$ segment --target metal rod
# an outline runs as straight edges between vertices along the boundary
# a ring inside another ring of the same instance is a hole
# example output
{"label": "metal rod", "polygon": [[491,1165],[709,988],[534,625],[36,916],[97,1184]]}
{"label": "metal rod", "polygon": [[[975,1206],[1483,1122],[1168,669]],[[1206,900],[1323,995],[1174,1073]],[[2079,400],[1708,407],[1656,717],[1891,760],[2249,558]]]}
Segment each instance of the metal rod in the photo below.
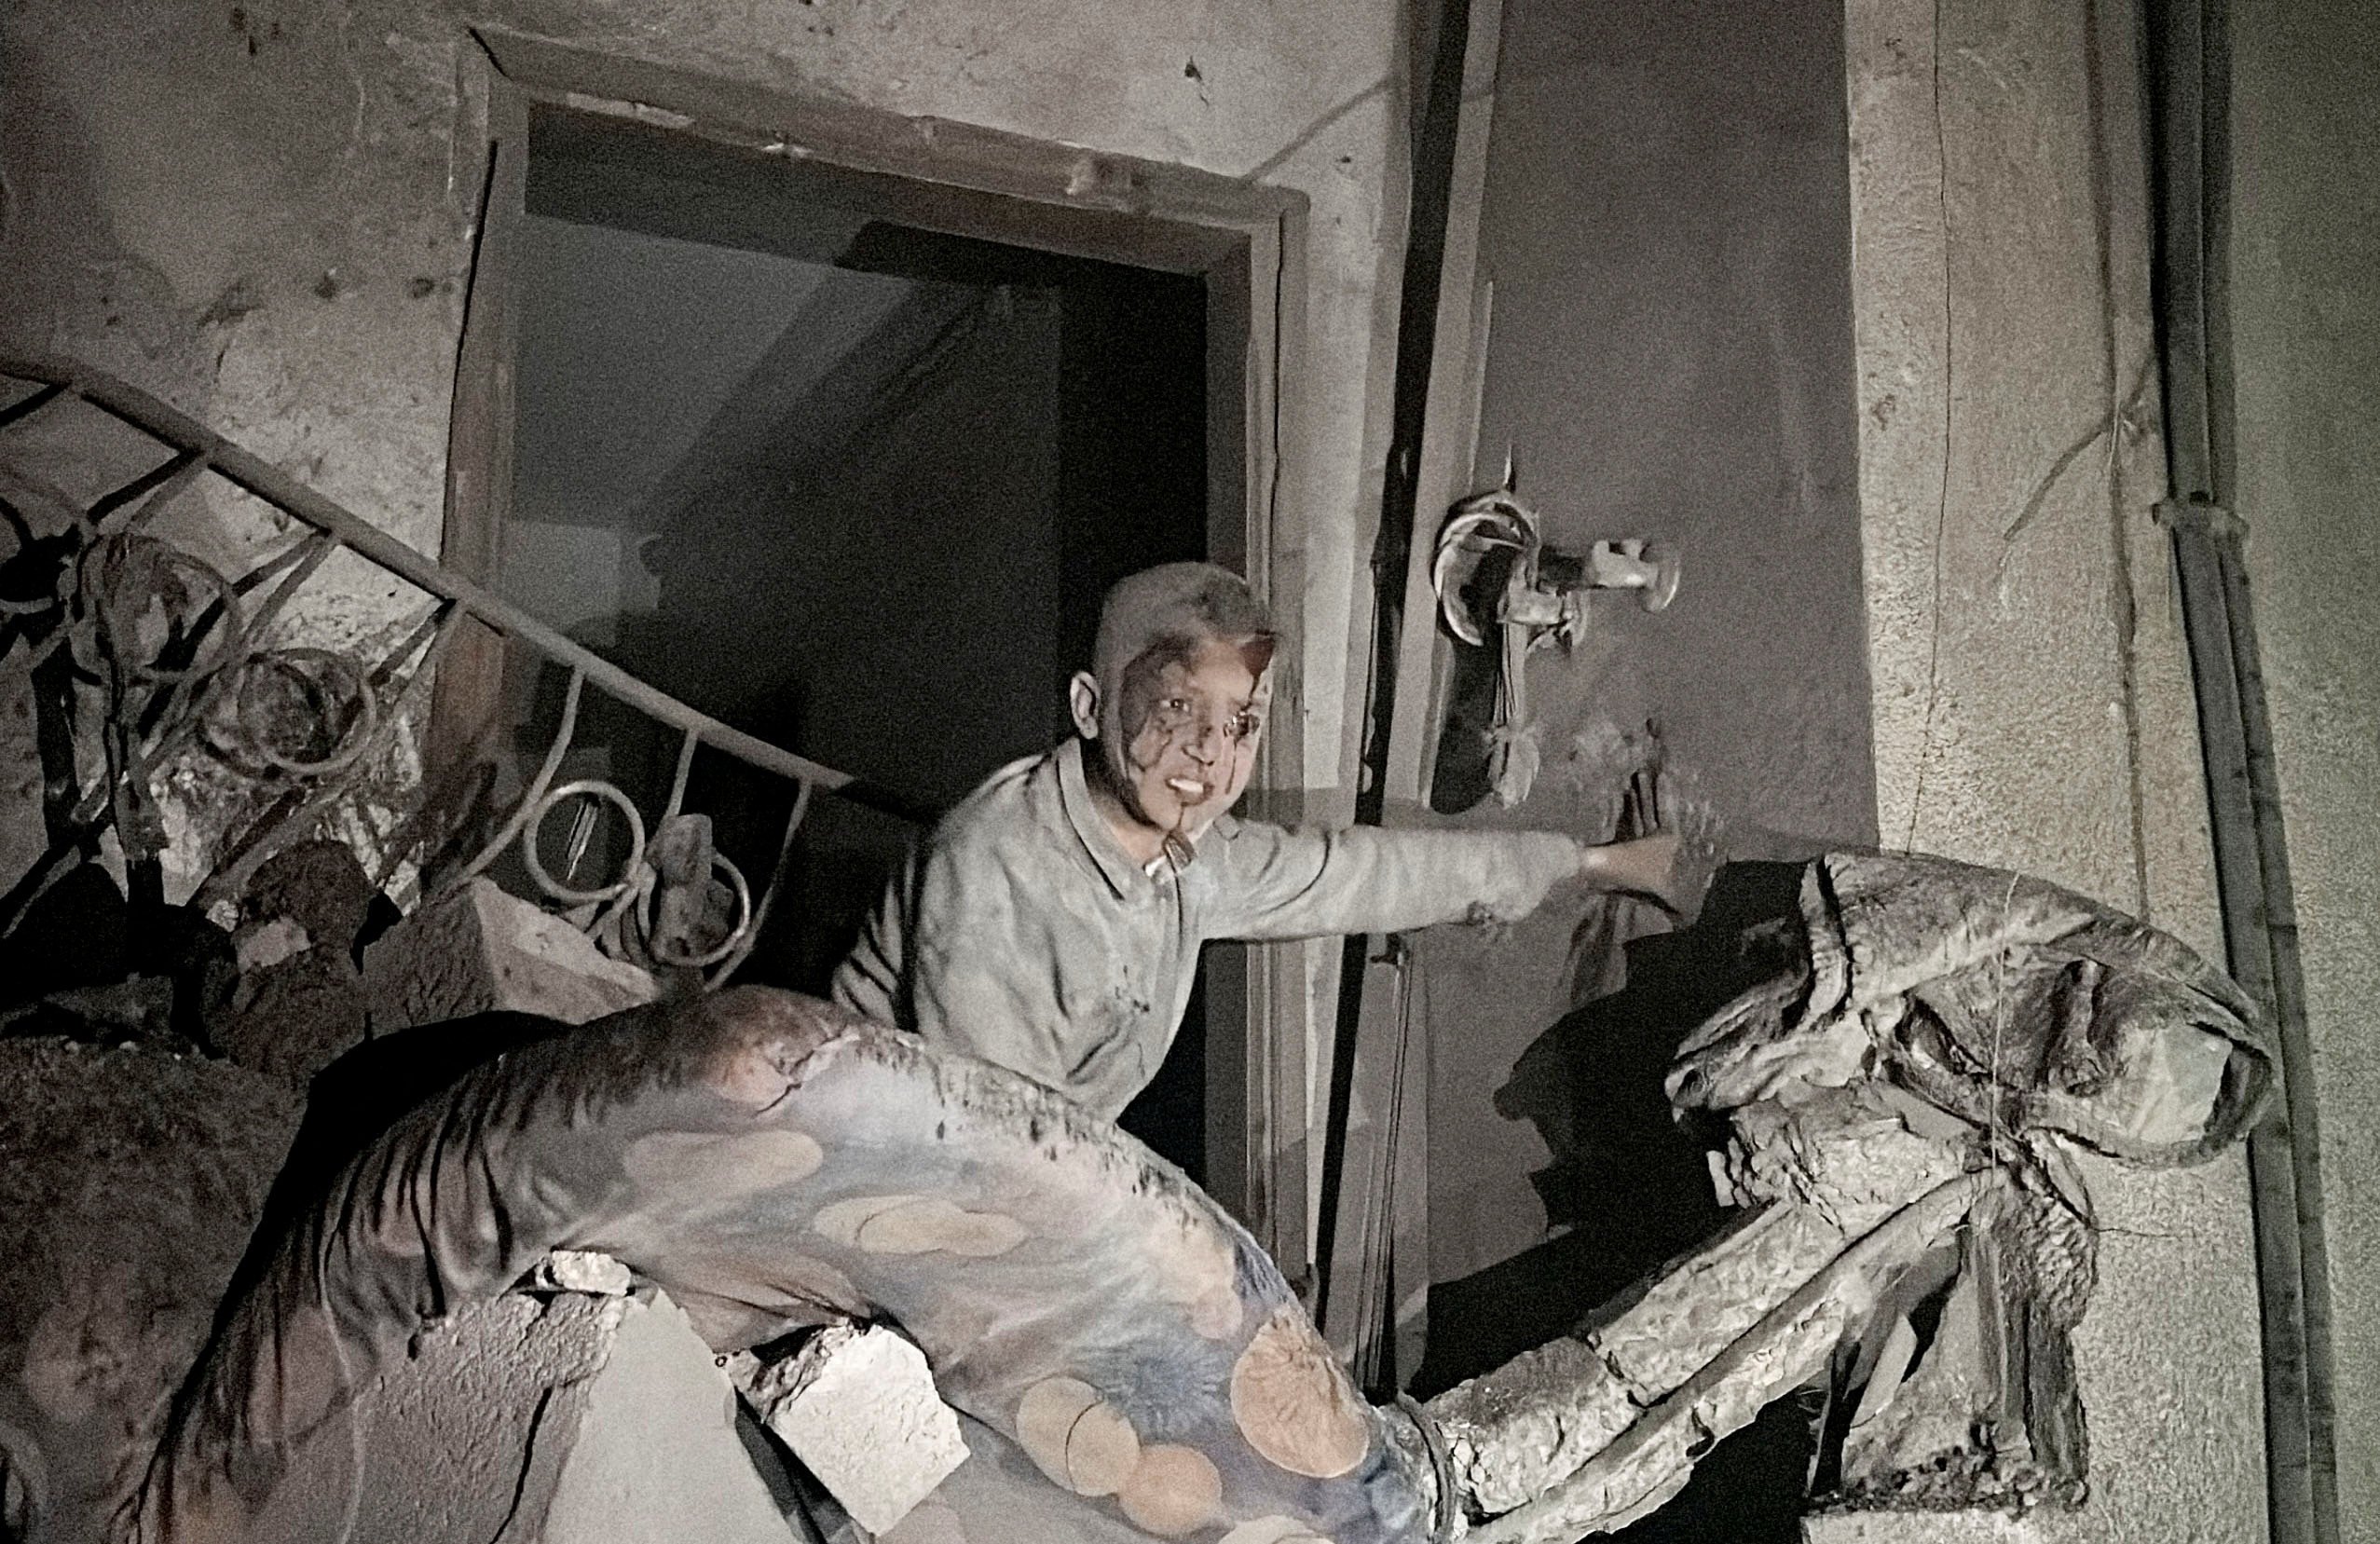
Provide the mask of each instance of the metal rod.
{"label": "metal rod", "polygon": [[[175,682],[172,693],[159,717],[168,726],[144,753],[144,759],[152,766],[177,752],[201,731],[207,718],[248,657],[253,644],[337,544],[336,538],[319,532],[272,558],[232,584],[235,594],[253,581],[259,581],[277,567],[296,564],[262,605],[245,619],[227,650],[224,666],[195,680],[186,679]],[[186,713],[179,713],[174,700],[196,690],[197,702]],[[76,816],[87,818],[80,807]]]}
{"label": "metal rod", "polygon": [[[224,667],[202,675],[177,678],[171,684],[171,696],[161,710],[154,714],[144,708],[143,719],[162,718],[168,726],[156,742],[142,751],[143,763],[153,766],[177,751],[198,731],[216,699],[216,690],[263,621],[269,619],[291,586],[286,584],[256,614],[243,621],[239,634],[228,648]],[[74,810],[69,819],[79,827],[98,820],[113,797],[112,786],[95,788]],[[235,595],[253,580],[285,565],[304,549],[292,548],[229,585]],[[196,687],[202,694],[197,706],[187,713],[176,714],[171,700]],[[36,664],[66,632],[62,626],[34,660]]]}
{"label": "metal rod", "polygon": [[2159,511],[2170,535],[2199,720],[2215,868],[2229,970],[2271,1016],[2278,1043],[2283,1100],[2248,1142],[2262,1321],[2269,1536],[2274,1544],[2335,1544],[2340,1537],[2332,1319],[2314,1058],[2272,737],[2237,517],[2226,507],[2235,481],[2228,442],[2233,375],[2227,316],[2228,18],[2224,0],[2147,0],[2147,83],[2155,119],[2155,321],[2165,376],[2165,435],[2171,501]]}
{"label": "metal rod", "polygon": [[2226,588],[2225,614],[2233,635],[2233,657],[2238,663],[2243,731],[2262,902],[2259,917],[2272,961],[2271,989],[2280,1036],[2285,1088],[2305,1091],[2287,1100],[2287,1159],[2292,1171],[2305,1346],[2308,1472],[2317,1544],[2336,1544],[2342,1528],[2338,1498],[2332,1304],[2329,1274],[2318,1101],[2305,988],[2274,745],[2244,558],[2235,531],[2220,570]]}
{"label": "metal rod", "polygon": [[[0,428],[5,428],[34,414],[68,392],[69,388],[63,382],[47,381],[23,399],[0,410]],[[18,378],[38,381],[37,376],[26,376]]]}
{"label": "metal rod", "polygon": [[768,882],[749,919],[748,928],[733,953],[718,966],[706,983],[713,991],[723,985],[746,960],[759,939],[788,871],[798,832],[805,817],[813,791],[810,785],[800,783],[780,843],[780,850]]}
{"label": "metal rod", "polygon": [[[639,904],[652,883],[651,875],[638,875],[635,881],[613,897],[587,924],[584,930],[589,936],[600,939],[614,922],[627,916],[631,908]],[[702,739],[698,731],[689,729],[682,739],[670,793],[661,821],[655,825],[656,833],[680,812],[691,779],[691,764]]]}
{"label": "metal rod", "polygon": [[684,735],[675,771],[670,793],[663,818],[664,823],[680,813],[689,786],[693,759],[702,739],[698,731],[690,728]]}
{"label": "metal rod", "polygon": [[542,764],[506,823],[481,851],[443,890],[455,890],[483,871],[526,826],[565,759],[575,732],[581,694],[586,676],[574,666],[569,675],[560,721]]}
{"label": "metal rod", "polygon": [[428,644],[394,701],[380,717],[374,738],[336,774],[323,779],[308,793],[294,789],[263,815],[230,851],[237,855],[209,877],[192,902],[201,910],[218,900],[239,898],[258,869],[333,802],[345,796],[367,765],[371,746],[392,731],[404,710],[433,676],[437,663],[458,628],[460,608],[448,605],[442,608],[364,678],[366,691],[378,691],[401,662],[420,647],[425,630],[429,633]]}
{"label": "metal rod", "polygon": [[[86,512],[84,522],[94,533],[112,534],[116,529],[132,530],[151,520],[210,467],[208,458],[199,452],[185,451],[93,502]],[[118,518],[119,512],[138,501],[138,507]]]}

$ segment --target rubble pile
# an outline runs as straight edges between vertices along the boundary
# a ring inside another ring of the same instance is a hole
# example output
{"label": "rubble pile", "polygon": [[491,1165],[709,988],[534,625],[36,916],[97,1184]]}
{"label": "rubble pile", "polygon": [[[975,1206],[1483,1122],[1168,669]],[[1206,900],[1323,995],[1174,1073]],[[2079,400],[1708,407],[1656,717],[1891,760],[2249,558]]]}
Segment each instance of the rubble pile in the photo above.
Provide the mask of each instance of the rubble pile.
{"label": "rubble pile", "polygon": [[300,1120],[302,1099],[287,1083],[234,1062],[171,1049],[157,1038],[100,1043],[51,1033],[0,1035],[0,1537],[30,1538],[34,1518],[102,1516],[137,1483],[162,1432],[167,1402],[201,1349]]}
{"label": "rubble pile", "polygon": [[[198,1357],[299,1133],[313,1080],[368,1039],[404,1026],[498,1009],[575,1024],[652,998],[659,989],[646,971],[605,957],[582,935],[537,908],[477,881],[408,920],[374,885],[343,842],[315,840],[289,846],[257,869],[228,932],[190,906],[134,907],[98,863],[79,864],[45,890],[0,949],[0,1230],[12,1243],[0,1256],[0,1538],[35,1538],[34,1519],[107,1517],[136,1491],[161,1434],[170,1401]],[[328,1165],[292,1166],[287,1204],[308,1200]],[[546,1286],[591,1288],[585,1262],[572,1261]],[[611,1262],[604,1283],[624,1291],[626,1274]]]}
{"label": "rubble pile", "polygon": [[[0,403],[0,741],[9,798],[0,818],[0,1229],[12,1243],[0,1279],[0,1540],[85,1539],[124,1533],[173,1393],[188,1374],[244,1256],[294,1226],[360,1145],[472,1063],[542,1033],[725,980],[754,946],[814,784],[840,774],[725,727],[619,670],[146,393],[90,371],[7,361]],[[751,1490],[751,1470],[718,1418],[732,1396],[706,1359],[639,1428],[610,1369],[695,1342],[681,1315],[590,1251],[554,1263],[449,1354],[415,1358],[413,1394],[374,1390],[376,1451],[419,1456],[337,1480],[351,1524],[363,1507],[402,1538],[577,1538],[676,1537],[699,1496],[720,1495],[718,1452]],[[559,723],[498,804],[496,760],[468,756],[445,775],[425,777],[429,689],[467,623],[568,675]],[[647,846],[635,801],[598,779],[557,782],[589,685],[607,704],[684,735],[677,790]],[[698,747],[773,772],[790,801],[777,873],[752,886],[711,848],[707,817],[680,806]],[[558,881],[540,859],[543,817],[574,798],[609,804],[630,829],[632,856],[606,880],[580,872],[593,805],[550,823],[564,838]],[[647,1486],[648,1514],[622,1510],[595,1451],[668,1452],[686,1494]],[[740,1524],[695,1531],[778,1544],[785,1528],[763,1496]],[[529,1486],[520,1455],[530,1447],[548,1471],[575,1453],[581,1483]],[[387,581],[368,623],[348,609],[356,563]],[[470,1312],[431,1287],[422,1311],[459,1323]],[[722,1435],[703,1459],[691,1431]]]}

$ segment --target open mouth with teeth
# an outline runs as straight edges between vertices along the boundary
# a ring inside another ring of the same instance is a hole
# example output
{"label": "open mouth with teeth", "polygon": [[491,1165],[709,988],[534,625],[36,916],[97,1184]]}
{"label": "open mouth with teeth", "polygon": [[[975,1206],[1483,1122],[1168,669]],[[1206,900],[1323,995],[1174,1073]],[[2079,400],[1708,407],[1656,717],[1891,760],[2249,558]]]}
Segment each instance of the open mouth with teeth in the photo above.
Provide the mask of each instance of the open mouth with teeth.
{"label": "open mouth with teeth", "polygon": [[1193,805],[1203,802],[1213,791],[1208,783],[1195,779],[1180,777],[1167,779],[1167,786],[1184,805]]}

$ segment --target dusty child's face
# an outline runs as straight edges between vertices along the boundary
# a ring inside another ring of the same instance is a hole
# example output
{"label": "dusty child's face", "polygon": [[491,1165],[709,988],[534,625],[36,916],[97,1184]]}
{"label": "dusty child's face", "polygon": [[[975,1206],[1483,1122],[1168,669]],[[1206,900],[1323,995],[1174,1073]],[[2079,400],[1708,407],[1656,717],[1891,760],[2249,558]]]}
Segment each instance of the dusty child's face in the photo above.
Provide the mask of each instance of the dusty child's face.
{"label": "dusty child's face", "polygon": [[1242,795],[1252,773],[1267,695],[1265,681],[1271,641],[1204,638],[1178,640],[1152,647],[1101,689],[1098,734],[1112,790],[1153,854],[1169,836],[1192,840]]}

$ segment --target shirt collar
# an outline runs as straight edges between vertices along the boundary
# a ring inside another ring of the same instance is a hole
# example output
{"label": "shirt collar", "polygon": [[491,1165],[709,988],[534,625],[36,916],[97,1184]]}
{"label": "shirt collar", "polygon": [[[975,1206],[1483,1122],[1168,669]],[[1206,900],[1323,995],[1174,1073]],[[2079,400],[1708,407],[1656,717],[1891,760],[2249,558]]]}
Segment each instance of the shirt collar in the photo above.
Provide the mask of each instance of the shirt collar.
{"label": "shirt collar", "polygon": [[1084,764],[1084,742],[1079,737],[1068,739],[1056,752],[1061,804],[1074,835],[1085,853],[1118,897],[1128,896],[1152,877],[1128,854],[1092,799]]}
{"label": "shirt collar", "polygon": [[1238,824],[1228,813],[1217,816],[1197,836],[1190,839],[1190,853],[1176,863],[1169,843],[1146,864],[1137,863],[1124,849],[1092,799],[1084,760],[1085,742],[1076,736],[1066,741],[1056,752],[1061,801],[1074,832],[1086,854],[1119,896],[1128,895],[1136,878],[1150,881],[1169,870],[1177,874],[1197,858],[1199,847],[1209,836],[1234,837]]}

